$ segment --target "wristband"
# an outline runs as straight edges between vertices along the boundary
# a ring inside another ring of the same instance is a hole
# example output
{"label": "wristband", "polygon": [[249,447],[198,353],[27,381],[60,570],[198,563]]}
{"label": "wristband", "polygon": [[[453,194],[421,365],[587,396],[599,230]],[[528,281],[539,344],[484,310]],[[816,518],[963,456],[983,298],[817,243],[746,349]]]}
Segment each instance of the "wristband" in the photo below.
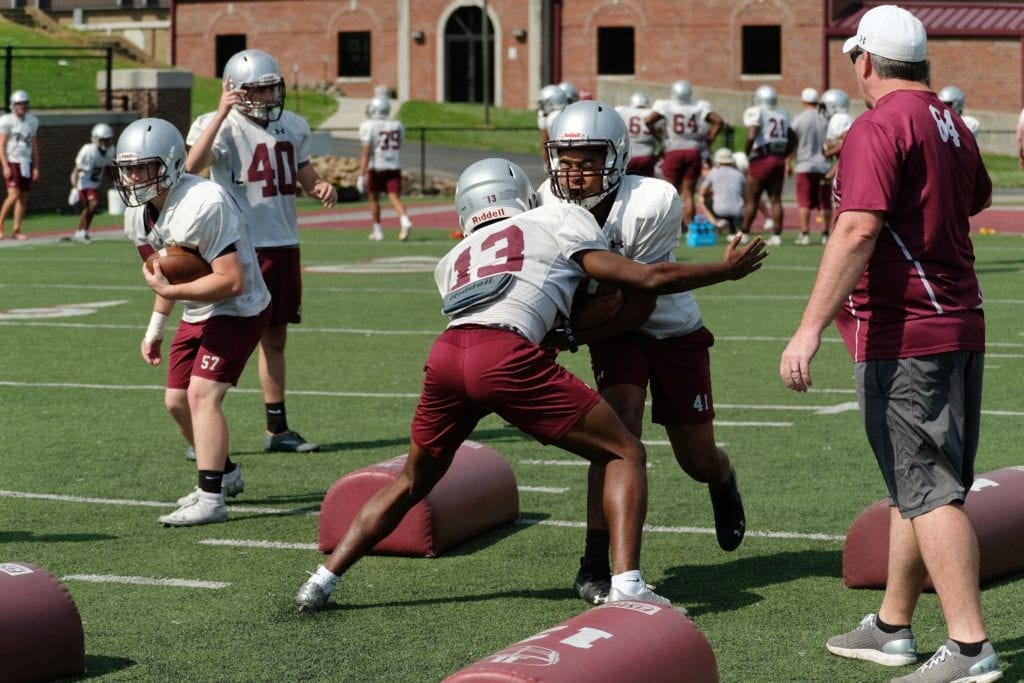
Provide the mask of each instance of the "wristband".
{"label": "wristband", "polygon": [[144,341],[151,343],[157,341],[162,340],[164,335],[164,331],[168,317],[166,314],[154,311],[151,316],[150,322],[144,337]]}

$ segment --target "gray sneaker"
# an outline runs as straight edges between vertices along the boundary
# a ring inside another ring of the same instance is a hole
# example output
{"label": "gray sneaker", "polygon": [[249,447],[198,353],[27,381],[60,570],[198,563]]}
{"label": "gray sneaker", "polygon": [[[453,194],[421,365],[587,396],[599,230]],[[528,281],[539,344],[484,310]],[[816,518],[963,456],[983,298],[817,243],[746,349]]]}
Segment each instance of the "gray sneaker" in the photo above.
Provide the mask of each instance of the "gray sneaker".
{"label": "gray sneaker", "polygon": [[320,585],[311,578],[302,585],[296,595],[295,600],[298,605],[300,612],[307,612],[318,611],[325,607],[330,598],[330,594]]}
{"label": "gray sneaker", "polygon": [[829,638],[826,647],[830,652],[839,656],[869,661],[887,666],[900,666],[917,663],[916,641],[910,628],[902,629],[893,634],[886,633],[877,627],[876,615],[872,613],[864,617],[857,628],[848,633]]}
{"label": "gray sneaker", "polygon": [[973,658],[961,654],[959,647],[954,641],[948,640],[923,666],[907,676],[892,679],[892,683],[983,683],[998,680],[1002,678],[998,657],[992,645],[987,641],[983,644],[981,653]]}
{"label": "gray sneaker", "polygon": [[[244,491],[244,481],[242,477],[240,463],[236,463],[236,468],[232,471],[225,474],[222,481],[222,491],[226,497],[235,497]],[[198,495],[199,488],[198,487],[185,496],[179,498],[176,502],[179,507],[187,504],[194,500]]]}

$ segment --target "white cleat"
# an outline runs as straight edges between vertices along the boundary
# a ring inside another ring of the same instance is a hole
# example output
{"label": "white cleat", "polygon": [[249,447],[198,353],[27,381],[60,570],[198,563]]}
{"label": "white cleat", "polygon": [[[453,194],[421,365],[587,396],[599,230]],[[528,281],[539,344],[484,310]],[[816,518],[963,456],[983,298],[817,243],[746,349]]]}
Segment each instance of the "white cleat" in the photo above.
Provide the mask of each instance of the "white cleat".
{"label": "white cleat", "polygon": [[228,519],[228,511],[222,496],[215,500],[210,500],[196,493],[195,498],[172,513],[159,517],[159,522],[165,526],[193,526],[205,524],[223,522]]}
{"label": "white cleat", "polygon": [[[241,474],[241,468],[240,464],[236,463],[236,468],[231,472],[225,474],[222,481],[222,491],[226,497],[234,497],[245,491],[244,481]],[[176,503],[179,507],[186,505],[195,500],[198,496],[200,490],[197,486],[193,491],[177,500]]]}

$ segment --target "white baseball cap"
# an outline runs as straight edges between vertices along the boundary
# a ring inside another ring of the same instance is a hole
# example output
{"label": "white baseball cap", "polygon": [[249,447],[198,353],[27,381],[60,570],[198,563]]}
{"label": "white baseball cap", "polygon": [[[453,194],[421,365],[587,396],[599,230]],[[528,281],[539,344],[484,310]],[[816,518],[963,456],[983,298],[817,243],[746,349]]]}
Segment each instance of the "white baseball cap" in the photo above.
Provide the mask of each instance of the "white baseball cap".
{"label": "white baseball cap", "polygon": [[734,163],[732,151],[726,147],[722,147],[716,151],[713,158],[715,163],[720,165],[727,164],[732,164]]}
{"label": "white baseball cap", "polygon": [[802,89],[801,96],[801,101],[804,103],[813,104],[817,104],[819,99],[818,96],[818,92],[814,88],[809,87]]}
{"label": "white baseball cap", "polygon": [[927,38],[925,29],[921,21],[908,11],[895,5],[880,5],[868,11],[861,17],[856,35],[845,41],[842,52],[846,54],[856,49],[886,58],[906,62],[924,62],[927,58]]}

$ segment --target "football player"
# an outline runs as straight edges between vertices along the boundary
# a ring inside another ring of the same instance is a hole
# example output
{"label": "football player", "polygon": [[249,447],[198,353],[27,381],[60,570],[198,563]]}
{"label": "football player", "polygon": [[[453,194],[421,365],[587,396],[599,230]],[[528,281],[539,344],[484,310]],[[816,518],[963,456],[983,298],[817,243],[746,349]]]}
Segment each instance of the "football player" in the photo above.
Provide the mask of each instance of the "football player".
{"label": "football player", "polygon": [[964,92],[959,88],[955,86],[945,86],[938,94],[939,99],[948,106],[961,117],[973,135],[977,138],[981,125],[977,118],[963,114],[965,99]]}
{"label": "football player", "polygon": [[783,227],[783,210],[781,198],[785,176],[786,160],[797,143],[796,135],[790,126],[790,118],[787,112],[777,107],[778,97],[775,89],[767,85],[763,85],[754,90],[753,105],[743,112],[743,122],[748,128],[745,151],[749,159],[744,214],[741,230],[743,242],[749,238],[749,231],[758,209],[762,193],[767,193],[772,212],[773,234],[768,241],[768,246],[780,246]]}
{"label": "football player", "polygon": [[676,187],[683,200],[682,226],[684,231],[695,215],[695,191],[710,145],[718,135],[724,124],[722,117],[710,109],[710,103],[704,100],[692,103],[692,87],[688,81],[680,80],[672,83],[670,99],[656,101],[646,121],[656,135],[660,135],[663,152],[663,171],[666,180]]}
{"label": "football player", "polygon": [[[821,149],[831,165],[823,181],[827,183],[829,194],[829,206],[833,206],[832,187],[837,170],[837,160],[842,148],[846,133],[854,121],[848,112],[849,106],[849,97],[846,92],[840,89],[828,89],[822,94],[819,108],[827,120],[826,139]],[[831,229],[831,224],[825,225],[821,239],[822,246],[827,243]]]}
{"label": "football player", "polygon": [[626,169],[627,173],[650,177],[654,177],[654,168],[658,161],[658,139],[648,126],[647,118],[652,114],[649,99],[645,93],[638,91],[632,94],[629,105],[616,107],[617,111],[624,121],[628,132],[630,154]]}
{"label": "football player", "polygon": [[275,59],[261,50],[245,50],[232,56],[225,65],[221,97],[217,110],[200,116],[192,125],[186,140],[190,146],[186,169],[195,174],[209,167],[211,179],[227,191],[242,209],[249,236],[256,249],[260,268],[273,297],[272,318],[259,346],[259,376],[265,404],[266,430],[263,438],[266,452],[310,452],[319,450],[319,444],[309,442],[289,427],[285,407],[285,352],[288,325],[301,323],[301,267],[295,196],[300,188],[329,208],[337,201],[335,188],[319,176],[310,162],[311,131],[305,118],[284,109],[285,84]]}
{"label": "football player", "polygon": [[29,112],[30,103],[28,94],[23,90],[15,90],[9,98],[10,112],[0,117],[0,161],[7,190],[7,195],[0,209],[0,240],[4,235],[3,227],[9,213],[13,212],[13,239],[26,240],[22,225],[32,185],[40,178],[38,134],[38,118]]}
{"label": "football player", "polygon": [[[647,389],[651,387],[654,422],[665,427],[678,464],[691,478],[708,485],[714,513],[717,541],[726,552],[736,549],[745,533],[745,515],[733,468],[727,453],[716,445],[713,425],[714,409],[708,350],[715,340],[705,327],[693,294],[687,291],[657,296],[653,313],[634,330],[590,345],[591,362],[598,389],[635,437],[641,435]],[[667,182],[623,173],[629,152],[626,127],[615,111],[599,102],[581,102],[566,108],[553,127],[551,139],[547,144],[549,180],[540,187],[541,204],[577,204],[589,210],[603,230],[612,250],[634,261],[647,264],[673,263],[680,240],[681,207],[678,192]],[[603,470],[590,467],[586,543],[574,587],[580,597],[596,605],[606,601],[609,593],[609,527],[600,502]],[[637,296],[629,305],[642,306]]]}
{"label": "football player", "polygon": [[372,219],[372,231],[368,238],[374,241],[384,240],[380,222],[380,210],[379,194],[385,191],[400,220],[399,241],[408,241],[412,224],[400,197],[402,184],[400,151],[404,140],[405,129],[401,122],[390,118],[390,101],[384,97],[374,97],[367,106],[366,113],[368,118],[360,125],[359,136],[362,146],[357,187],[360,192],[366,191],[369,199]]}
{"label": "football player", "polygon": [[826,240],[832,220],[831,183],[825,177],[831,166],[823,151],[823,146],[826,140],[828,121],[820,114],[818,92],[813,88],[807,87],[801,93],[802,111],[794,117],[791,125],[797,137],[797,143],[792,149],[786,168],[787,176],[795,172],[796,182],[796,195],[801,234],[795,240],[796,245],[810,245],[810,217],[813,210],[819,211],[823,227],[822,237]]}
{"label": "football player", "polygon": [[730,247],[720,263],[693,265],[669,263],[643,265],[608,251],[608,240],[588,212],[567,202],[534,209],[534,193],[522,168],[502,159],[485,159],[466,168],[458,182],[455,201],[465,238],[438,263],[434,278],[450,323],[432,347],[425,365],[424,386],[413,419],[408,455],[401,473],[365,503],[332,554],[300,588],[295,598],[302,611],[324,608],[341,574],[398,525],[409,509],[428,494],[448,469],[456,451],[484,416],[494,412],[543,444],[551,443],[590,460],[603,483],[595,495],[604,502],[609,520],[614,571],[607,599],[671,604],[645,584],[639,569],[641,531],[646,509],[645,451],[639,439],[629,433],[604,399],[561,366],[541,343],[559,317],[567,317],[574,292],[584,274],[622,288],[669,292],[742,276],[758,268],[763,255],[759,249],[735,251]]}
{"label": "football player", "polygon": [[153,273],[141,268],[147,284],[156,293],[151,321],[141,341],[141,357],[153,367],[162,364],[161,346],[167,319],[176,301],[182,301],[184,311],[168,353],[165,406],[196,454],[198,484],[194,491],[179,499],[177,510],[158,519],[164,526],[190,526],[224,521],[229,517],[224,497],[236,495],[244,489],[240,466],[228,459],[228,427],[221,405],[229,388],[237,383],[247,361],[268,326],[271,296],[260,273],[257,257],[246,230],[244,215],[230,195],[218,184],[185,172],[185,142],[178,130],[164,119],[146,118],[131,123],[119,137],[115,159],[116,186],[125,204],[124,229],[143,259],[169,245],[191,248],[210,264],[212,272],[189,282],[171,285],[157,264]]}
{"label": "football player", "polygon": [[78,227],[73,237],[76,242],[88,243],[90,239],[88,232],[98,204],[98,190],[104,178],[109,174],[114,155],[112,127],[104,123],[97,123],[91,130],[91,141],[81,147],[76,157],[74,168],[71,175],[71,184],[83,206]]}
{"label": "football player", "polygon": [[558,85],[545,85],[540,91],[537,99],[538,109],[537,120],[540,136],[543,156],[543,144],[547,141],[550,127],[554,120],[564,107],[569,103],[565,92]]}

